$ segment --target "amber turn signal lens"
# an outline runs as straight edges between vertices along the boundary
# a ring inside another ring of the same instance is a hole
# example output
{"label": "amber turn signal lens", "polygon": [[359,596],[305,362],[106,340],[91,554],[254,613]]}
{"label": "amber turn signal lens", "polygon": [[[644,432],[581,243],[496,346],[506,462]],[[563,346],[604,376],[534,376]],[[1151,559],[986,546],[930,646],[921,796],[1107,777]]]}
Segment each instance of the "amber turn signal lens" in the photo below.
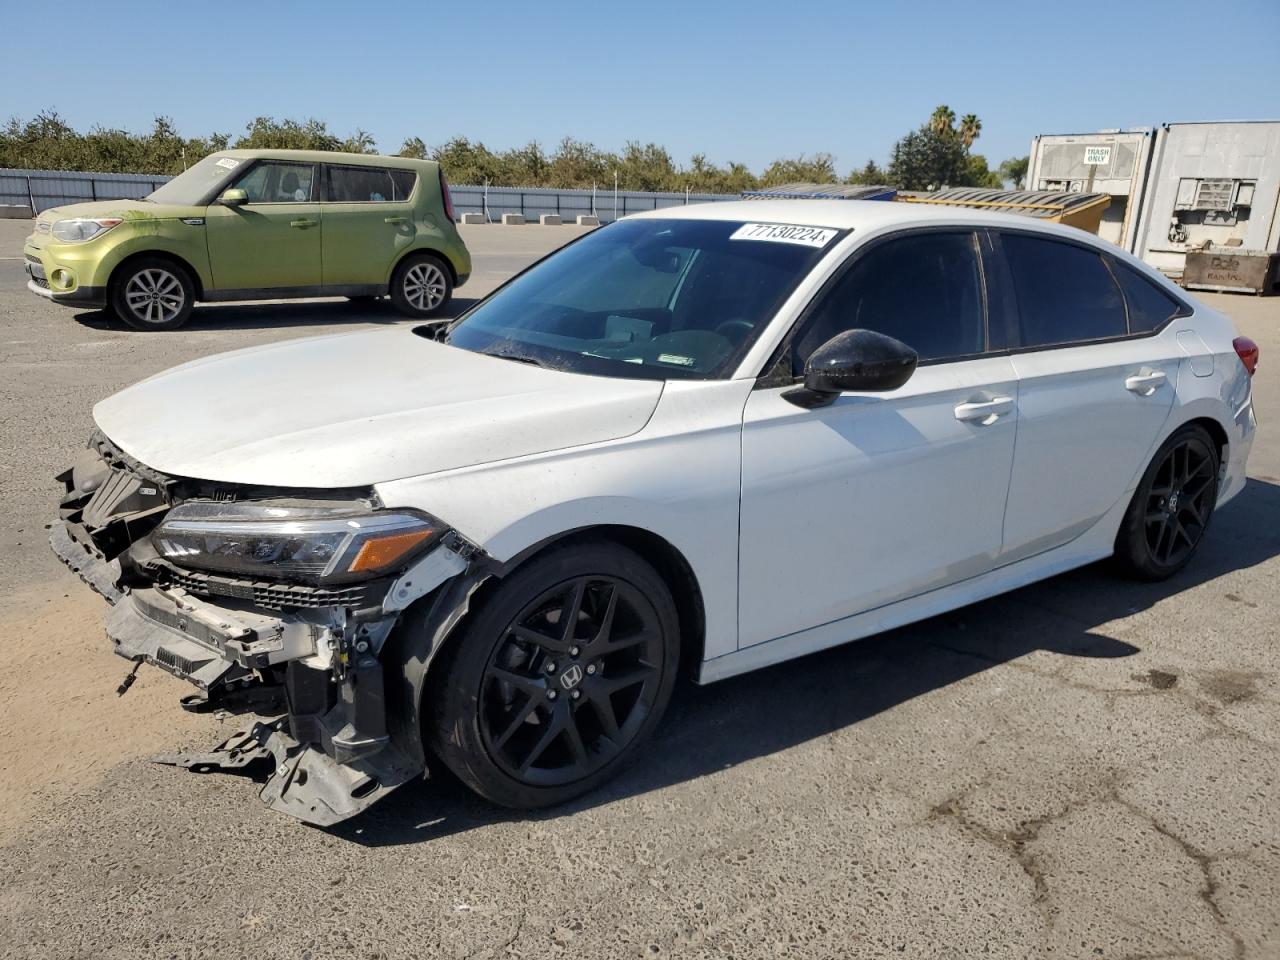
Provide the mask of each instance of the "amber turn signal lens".
{"label": "amber turn signal lens", "polygon": [[347,571],[351,573],[376,571],[393,563],[434,535],[436,531],[432,529],[425,529],[395,534],[368,540],[360,548]]}

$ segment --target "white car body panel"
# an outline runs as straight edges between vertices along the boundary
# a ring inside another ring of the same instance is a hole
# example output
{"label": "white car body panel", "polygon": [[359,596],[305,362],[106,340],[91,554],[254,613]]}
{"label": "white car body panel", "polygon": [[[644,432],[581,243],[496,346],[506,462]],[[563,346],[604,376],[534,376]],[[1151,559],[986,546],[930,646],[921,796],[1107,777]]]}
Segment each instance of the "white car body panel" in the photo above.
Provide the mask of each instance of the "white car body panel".
{"label": "white car body panel", "polygon": [[306,339],[205,358],[159,374],[98,403],[93,413],[98,424],[111,439],[138,460],[165,473],[224,482],[319,488],[351,487],[607,440],[636,433],[650,417],[664,386],[660,381],[596,377],[554,371],[443,346],[402,327],[393,330]]}
{"label": "white car body panel", "polygon": [[[1012,358],[1019,382],[1019,411],[1017,445],[1004,524],[1004,563],[1022,559],[1070,541],[1095,524],[1120,498],[1126,500],[1164,435],[1161,429],[1169,415],[1180,367],[1185,357],[1172,334],[1140,339],[1021,353]],[[1166,378],[1136,393],[1125,387],[1127,379],[1162,374]]]}
{"label": "white car body panel", "polygon": [[376,485],[377,494],[388,507],[417,506],[445,519],[501,563],[562,534],[585,527],[615,525],[652,532],[674,546],[690,565],[703,599],[707,656],[724,655],[737,649],[737,554],[740,441],[742,409],[753,383],[745,380],[669,382],[651,421],[637,435],[610,442]]}
{"label": "white car body panel", "polygon": [[[665,540],[684,557],[698,585],[706,628],[701,679],[716,679],[921,619],[1107,556],[1130,496],[1155,447],[1182,423],[1204,416],[1218,424],[1228,439],[1219,503],[1240,492],[1254,425],[1248,377],[1233,350],[1230,321],[1202,307],[1155,336],[920,367],[904,387],[886,394],[847,394],[830,407],[808,411],[783,400],[781,388],[754,389],[764,366],[807,303],[848,255],[870,240],[910,226],[1015,227],[1091,244],[1168,286],[1131,257],[1083,233],[1023,218],[895,203],[839,201],[752,201],[671,208],[637,216],[788,223],[849,229],[786,300],[728,379],[656,381],[595,377],[520,364],[429,343],[406,329],[275,344],[197,361],[156,376],[98,404],[94,416],[109,438],[140,461],[165,473],[226,482],[313,488],[373,486],[385,506],[419,508],[442,519],[502,564],[569,532],[602,525],[634,528]],[[1010,409],[985,426],[955,419],[958,404],[1007,396]],[[1147,397],[1125,389],[1125,379],[1159,370],[1167,379]]]}
{"label": "white car body panel", "polygon": [[[1017,420],[1017,382],[1009,356],[922,366],[901,389],[875,396],[846,394],[827,407],[806,411],[783,398],[786,387],[753,391],[744,415],[742,481],[740,647],[754,645],[986,572],[998,562]],[[989,422],[957,420],[958,405],[1007,398],[1007,409]],[[903,533],[908,530],[928,531],[927,542]]]}

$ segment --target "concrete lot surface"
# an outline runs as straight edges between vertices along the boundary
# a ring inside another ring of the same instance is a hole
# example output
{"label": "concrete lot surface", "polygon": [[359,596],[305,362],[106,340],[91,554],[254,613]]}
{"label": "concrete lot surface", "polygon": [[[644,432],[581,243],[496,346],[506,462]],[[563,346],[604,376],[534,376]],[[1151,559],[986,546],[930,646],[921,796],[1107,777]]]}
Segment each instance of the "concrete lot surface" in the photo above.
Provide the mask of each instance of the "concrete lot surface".
{"label": "concrete lot surface", "polygon": [[[493,809],[445,778],[405,787],[363,817],[324,832],[267,811],[250,778],[186,773],[147,762],[153,753],[211,746],[233,727],[177,708],[186,686],[148,668],[126,698],[113,694],[126,669],[102,640],[103,603],[52,558],[43,539],[56,497],[51,479],[84,443],[96,399],[167,366],[216,351],[365,324],[404,323],[388,306],[366,311],[337,301],[200,307],[190,328],[173,334],[136,334],[100,314],[79,314],[41,301],[24,289],[19,244],[29,225],[0,221],[0,597],[0,730],[0,957],[73,957],[716,957],[1280,958],[1280,665],[1275,614],[1280,560],[1280,299],[1206,296],[1263,346],[1255,396],[1260,424],[1248,489],[1220,513],[1191,567],[1165,585],[1134,585],[1098,565],[880,637],[702,689],[685,685],[644,760],[606,789],[570,807],[525,817]],[[482,226],[465,231],[477,262],[470,298],[577,231],[573,228]]]}

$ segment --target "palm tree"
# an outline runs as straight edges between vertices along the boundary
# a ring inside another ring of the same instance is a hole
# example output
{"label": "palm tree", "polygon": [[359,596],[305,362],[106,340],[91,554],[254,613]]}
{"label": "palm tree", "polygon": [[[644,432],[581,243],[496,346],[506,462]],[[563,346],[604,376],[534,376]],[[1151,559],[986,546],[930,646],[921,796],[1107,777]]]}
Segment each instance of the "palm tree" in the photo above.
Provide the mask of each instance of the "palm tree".
{"label": "palm tree", "polygon": [[980,134],[982,125],[980,119],[974,114],[970,113],[963,116],[960,121],[959,132],[961,141],[966,149],[970,148]]}
{"label": "palm tree", "polygon": [[929,125],[934,133],[940,136],[952,131],[956,116],[948,105],[939,105],[931,114]]}

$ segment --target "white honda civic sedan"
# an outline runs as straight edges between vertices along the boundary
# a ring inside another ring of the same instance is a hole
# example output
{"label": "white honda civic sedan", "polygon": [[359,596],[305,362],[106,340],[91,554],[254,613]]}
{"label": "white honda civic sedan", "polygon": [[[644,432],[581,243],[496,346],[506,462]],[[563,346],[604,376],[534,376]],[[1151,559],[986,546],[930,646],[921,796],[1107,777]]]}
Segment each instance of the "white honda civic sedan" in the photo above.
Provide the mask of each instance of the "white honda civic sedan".
{"label": "white honda civic sedan", "polygon": [[631,217],[587,235],[526,270],[450,325],[337,335],[242,350],[173,368],[99,403],[90,446],[67,473],[53,548],[113,604],[107,630],[118,654],[192,680],[186,707],[254,710],[262,719],[213,751],[166,758],[196,769],[236,768],[260,756],[274,765],[262,797],[275,808],[321,825],[347,817],[439,762],[491,801],[522,808],[558,803],[597,786],[627,763],[660,720],[681,662],[706,683],[912,622],[1109,556],[1137,578],[1167,578],[1190,560],[1218,507],[1241,490],[1255,425],[1250,386],[1258,349],[1227,321],[1124,252],[1080,231],[1013,217],[886,202],[763,201],[689,206]]}

